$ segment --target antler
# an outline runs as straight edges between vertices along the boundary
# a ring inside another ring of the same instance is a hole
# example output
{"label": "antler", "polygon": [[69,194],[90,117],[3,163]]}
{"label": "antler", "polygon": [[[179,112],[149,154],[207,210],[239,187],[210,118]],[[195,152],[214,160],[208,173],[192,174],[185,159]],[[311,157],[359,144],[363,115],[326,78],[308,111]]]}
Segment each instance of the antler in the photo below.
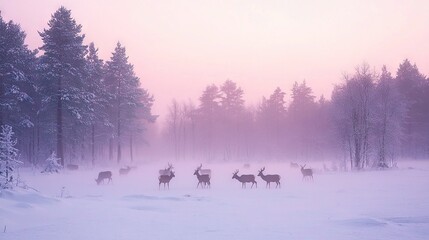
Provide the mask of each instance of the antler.
{"label": "antler", "polygon": [[173,168],[172,164],[168,163],[168,168],[165,169],[169,170],[173,169]]}
{"label": "antler", "polygon": [[236,170],[233,174],[234,175],[238,173],[239,171],[240,170]]}
{"label": "antler", "polygon": [[199,167],[197,167],[197,170],[201,170],[202,166],[202,165],[201,163]]}

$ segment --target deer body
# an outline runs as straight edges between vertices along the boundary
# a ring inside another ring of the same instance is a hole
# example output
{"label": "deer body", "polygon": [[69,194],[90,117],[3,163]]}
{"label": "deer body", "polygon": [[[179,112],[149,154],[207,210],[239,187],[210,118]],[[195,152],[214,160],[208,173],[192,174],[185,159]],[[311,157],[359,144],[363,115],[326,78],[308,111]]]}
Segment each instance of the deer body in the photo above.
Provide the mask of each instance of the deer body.
{"label": "deer body", "polygon": [[175,178],[174,172],[170,172],[170,174],[168,175],[163,175],[159,176],[159,189],[162,182],[164,185],[164,190],[165,188],[166,183],[169,190],[169,183],[174,176]]}
{"label": "deer body", "polygon": [[307,169],[303,168],[307,165],[303,165],[305,166],[301,166],[301,172],[303,176],[302,180],[303,179],[304,180],[309,179],[313,180],[313,173],[312,169]]}
{"label": "deer body", "polygon": [[259,171],[258,176],[260,176],[265,182],[266,180],[266,187],[270,187],[270,183],[273,182],[277,183],[276,184],[276,188],[279,187],[280,187],[280,175],[276,174],[272,175],[264,175],[263,171],[265,170],[265,167]]}
{"label": "deer body", "polygon": [[160,176],[165,175],[170,175],[173,168],[172,164],[168,163],[168,168],[163,169],[159,170],[159,174]]}
{"label": "deer body", "polygon": [[291,162],[290,165],[291,168],[299,168],[299,165],[297,163],[293,162]]}
{"label": "deer body", "polygon": [[101,171],[103,172],[99,172],[98,177],[98,178],[94,180],[96,181],[98,185],[102,182],[104,182],[104,179],[109,179],[108,183],[110,183],[112,180],[112,172],[110,171]]}
{"label": "deer body", "polygon": [[[206,186],[210,187],[210,175],[211,171],[210,169],[200,169],[202,168],[202,164],[195,170],[194,175],[196,175],[199,182],[198,181],[197,187],[197,189],[200,184],[202,188]],[[202,171],[204,170],[205,174],[200,174],[200,171],[204,172]]]}
{"label": "deer body", "polygon": [[232,178],[233,180],[234,178],[236,179],[240,182],[242,183],[242,188],[244,188],[246,187],[246,183],[251,182],[252,184],[251,188],[253,188],[253,185],[256,185],[257,188],[257,182],[255,180],[255,176],[253,174],[245,175],[238,176],[238,169],[234,174]]}
{"label": "deer body", "polygon": [[128,166],[125,168],[120,168],[119,170],[119,174],[122,175],[127,175],[131,169],[132,168]]}
{"label": "deer body", "polygon": [[67,164],[66,168],[69,170],[78,170],[79,166],[75,164]]}

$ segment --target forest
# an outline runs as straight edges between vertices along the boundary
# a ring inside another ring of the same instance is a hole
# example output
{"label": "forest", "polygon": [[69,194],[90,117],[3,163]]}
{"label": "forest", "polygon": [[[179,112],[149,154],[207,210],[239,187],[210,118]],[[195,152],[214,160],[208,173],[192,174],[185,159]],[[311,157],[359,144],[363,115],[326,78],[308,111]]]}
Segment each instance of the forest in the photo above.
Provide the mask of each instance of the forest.
{"label": "forest", "polygon": [[197,101],[179,102],[174,99],[174,92],[165,123],[157,121],[159,117],[152,113],[152,107],[157,101],[136,75],[132,64],[128,59],[125,46],[118,42],[109,59],[100,59],[95,42],[85,45],[85,35],[80,24],[74,19],[70,10],[62,6],[51,16],[46,29],[37,29],[44,44],[37,49],[29,49],[25,41],[26,34],[16,22],[3,20],[0,14],[0,98],[1,152],[9,152],[0,159],[5,162],[12,155],[22,163],[29,166],[44,166],[47,159],[57,158],[61,166],[71,163],[82,165],[120,164],[141,161],[171,159],[183,161],[194,160],[206,162],[243,161],[327,161],[335,168],[346,170],[368,168],[380,165],[394,167],[398,159],[424,159],[429,157],[429,78],[420,72],[416,64],[406,58],[393,73],[385,67],[377,70],[365,62],[356,66],[355,71],[339,77],[330,98],[315,95],[305,81],[297,81],[291,86],[277,86],[269,96],[261,96],[261,101],[255,106],[245,105],[245,91],[232,80],[219,79],[224,83],[207,85]]}

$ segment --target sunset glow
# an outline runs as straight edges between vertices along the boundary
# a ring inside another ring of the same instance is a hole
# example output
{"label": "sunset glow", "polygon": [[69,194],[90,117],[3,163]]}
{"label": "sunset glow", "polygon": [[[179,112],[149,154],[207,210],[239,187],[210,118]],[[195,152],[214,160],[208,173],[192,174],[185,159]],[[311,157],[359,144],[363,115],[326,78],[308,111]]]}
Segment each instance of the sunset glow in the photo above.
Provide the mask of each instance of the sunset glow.
{"label": "sunset glow", "polygon": [[108,59],[118,40],[124,45],[144,88],[148,89],[155,96],[154,114],[164,114],[168,105],[173,98],[182,101],[197,100],[205,86],[212,83],[220,84],[227,79],[235,81],[245,92],[246,104],[254,105],[264,96],[269,95],[277,87],[284,89],[288,100],[293,82],[305,80],[317,96],[323,94],[329,98],[334,84],[340,82],[343,72],[352,72],[356,65],[366,62],[379,71],[384,63],[393,74],[405,57],[418,64],[421,73],[429,74],[429,33],[428,29],[429,15],[429,3],[425,1],[343,1],[339,0],[325,1],[122,1],[109,0],[89,1],[37,1],[27,0],[11,1],[1,0],[0,7],[4,19],[19,23],[27,35],[27,44],[34,49],[42,45],[38,32],[46,28],[52,13],[62,5],[72,10],[72,15],[83,28],[86,43],[94,42],[103,59]]}

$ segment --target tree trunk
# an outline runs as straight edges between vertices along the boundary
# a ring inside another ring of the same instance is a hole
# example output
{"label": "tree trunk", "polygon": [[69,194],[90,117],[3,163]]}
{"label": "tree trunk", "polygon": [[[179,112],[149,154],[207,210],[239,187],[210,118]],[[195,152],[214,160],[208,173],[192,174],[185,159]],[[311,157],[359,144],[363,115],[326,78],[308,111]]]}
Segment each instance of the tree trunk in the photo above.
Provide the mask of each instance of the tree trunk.
{"label": "tree trunk", "polygon": [[109,142],[109,160],[110,162],[113,161],[113,139],[114,138],[110,137]]}
{"label": "tree trunk", "polygon": [[92,124],[91,142],[91,149],[92,155],[91,153],[92,158],[91,156],[92,162],[92,166],[96,165],[95,164],[95,124]]}
{"label": "tree trunk", "polygon": [[133,161],[133,138],[131,133],[130,138],[130,159],[132,163]]}
{"label": "tree trunk", "polygon": [[60,163],[63,167],[64,165],[64,161],[63,142],[63,121],[62,108],[61,89],[62,91],[61,79],[58,80],[58,81],[57,100],[57,111],[56,115],[57,121],[56,127],[57,133],[56,139],[57,137],[57,155],[59,159],[60,157]]}

